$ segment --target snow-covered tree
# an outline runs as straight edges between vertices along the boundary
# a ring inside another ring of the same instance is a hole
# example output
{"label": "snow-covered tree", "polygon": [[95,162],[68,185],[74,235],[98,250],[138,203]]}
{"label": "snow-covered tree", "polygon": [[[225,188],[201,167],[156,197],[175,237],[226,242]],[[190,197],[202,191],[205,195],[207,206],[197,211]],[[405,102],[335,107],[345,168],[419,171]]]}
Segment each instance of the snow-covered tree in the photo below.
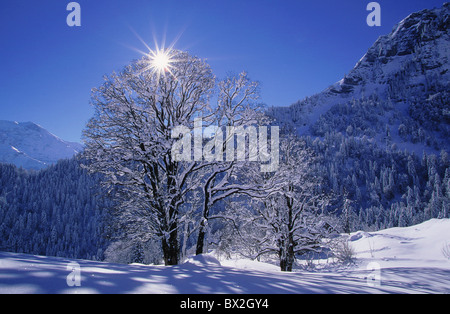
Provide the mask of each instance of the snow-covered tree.
{"label": "snow-covered tree", "polygon": [[[221,148],[214,147],[215,155],[223,151],[224,155],[209,161],[209,166],[204,168],[204,178],[201,188],[203,194],[202,211],[198,231],[198,235],[196,247],[196,254],[201,254],[204,252],[205,238],[207,231],[208,220],[216,218],[223,218],[223,216],[215,215],[211,216],[211,209],[217,203],[237,194],[256,195],[259,191],[259,187],[246,183],[245,176],[244,167],[249,160],[256,156],[258,152],[250,149],[254,145],[248,145],[249,150],[246,153],[245,160],[239,160],[225,156],[227,153],[227,147],[235,147],[235,134],[226,131],[231,129],[236,130],[240,129],[245,131],[249,127],[260,125],[267,122],[261,108],[255,102],[259,97],[258,83],[250,80],[247,73],[243,72],[236,76],[229,76],[218,83],[219,88],[218,103],[215,109],[216,121],[216,129],[220,130],[220,134],[225,134],[224,139],[220,141]],[[242,147],[236,147],[236,149],[242,149]]]}
{"label": "snow-covered tree", "polygon": [[[166,64],[161,64],[161,55],[145,56],[127,66],[119,73],[114,73],[105,79],[103,86],[93,90],[92,101],[96,114],[89,122],[84,132],[86,145],[85,156],[89,161],[88,168],[91,172],[98,172],[105,175],[104,184],[111,190],[116,189],[117,198],[120,202],[118,207],[123,225],[134,236],[145,238],[156,236],[160,239],[166,265],[174,265],[179,263],[179,223],[186,208],[182,206],[188,193],[197,186],[195,174],[203,165],[194,161],[179,161],[172,155],[172,149],[176,139],[172,137],[172,131],[180,126],[193,130],[195,118],[200,117],[207,121],[210,112],[209,100],[215,81],[210,66],[204,61],[185,52],[174,50],[162,52]],[[192,156],[189,150],[186,155]]]}
{"label": "snow-covered tree", "polygon": [[357,218],[356,215],[355,211],[353,209],[352,201],[349,199],[347,194],[345,193],[343,197],[343,204],[341,217],[342,217],[343,230],[344,232],[349,234],[353,231],[354,227],[353,226],[355,223]]}
{"label": "snow-covered tree", "polygon": [[259,180],[277,189],[271,189],[267,197],[259,202],[254,208],[258,217],[253,219],[254,226],[258,229],[263,231],[264,235],[259,240],[260,250],[257,255],[274,253],[279,257],[281,271],[292,271],[296,255],[301,255],[313,251],[318,252],[321,248],[321,240],[330,228],[322,212],[327,199],[321,191],[320,180],[312,171],[314,159],[310,151],[305,148],[303,143],[293,136],[289,136],[282,140],[280,145],[281,161],[279,170],[272,174],[256,174],[254,179]]}

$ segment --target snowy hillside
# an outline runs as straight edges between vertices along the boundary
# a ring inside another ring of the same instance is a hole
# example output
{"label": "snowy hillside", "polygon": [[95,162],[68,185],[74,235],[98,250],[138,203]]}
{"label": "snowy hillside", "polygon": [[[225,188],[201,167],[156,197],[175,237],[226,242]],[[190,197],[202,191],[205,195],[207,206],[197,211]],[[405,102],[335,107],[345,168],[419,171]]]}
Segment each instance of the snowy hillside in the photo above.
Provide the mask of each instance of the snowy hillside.
{"label": "snowy hillside", "polygon": [[89,175],[80,167],[77,159],[73,158],[66,160],[60,160],[54,165],[40,171],[32,172],[19,169],[13,165],[0,164],[0,251],[83,259],[102,260],[104,250],[108,247],[109,241],[105,230],[110,204],[107,198],[100,198],[101,190],[98,186],[99,182],[98,176]]}
{"label": "snowy hillside", "polygon": [[450,219],[432,219],[421,224],[403,228],[393,228],[375,232],[355,232],[349,238],[349,243],[354,248],[361,274],[369,267],[374,274],[374,270],[369,265],[380,266],[379,278],[381,286],[390,285],[402,278],[404,286],[416,292],[426,292],[449,293],[450,289],[450,247]]}
{"label": "snowy hillside", "polygon": [[387,266],[401,266],[405,267],[409,266],[414,267],[419,265],[431,267],[443,267],[448,266],[449,259],[444,256],[442,250],[446,244],[450,244],[450,220],[446,219],[440,220],[436,219],[432,219],[421,224],[409,227],[401,228],[393,228],[371,233],[361,231],[351,234],[349,241],[356,251],[358,259],[374,261],[385,264]]}
{"label": "snowy hillside", "polygon": [[450,219],[428,221],[422,224],[406,228],[394,228],[371,233],[359,232],[353,233],[349,238],[349,242],[356,252],[356,265],[340,271],[331,266],[319,272],[309,272],[298,269],[293,273],[280,272],[278,267],[270,264],[247,260],[218,260],[211,255],[197,256],[178,266],[167,266],[124,265],[78,260],[73,260],[8,253],[0,253],[0,293],[137,293],[202,294],[206,293],[255,294],[340,293],[450,293],[450,260],[444,256],[442,249],[446,244],[450,244]]}
{"label": "snowy hillside", "polygon": [[[320,93],[302,100],[288,107],[270,108],[269,113],[286,131],[295,131],[305,140],[306,144],[318,157],[315,172],[322,175],[325,188],[338,196],[330,209],[339,213],[349,210],[346,225],[347,231],[366,230],[376,230],[415,224],[434,218],[448,217],[448,202],[450,195],[450,113],[449,108],[450,92],[450,2],[440,8],[412,13],[394,26],[390,33],[380,37],[344,78]],[[350,206],[343,210],[346,201]]]}
{"label": "snowy hillside", "polygon": [[448,107],[449,97],[450,67],[449,63],[450,49],[450,3],[446,3],[442,8],[427,10],[411,14],[394,27],[391,33],[379,38],[349,73],[341,80],[320,93],[297,102],[289,107],[271,108],[270,113],[279,123],[293,125],[301,134],[323,137],[328,133],[339,132],[357,138],[365,136],[384,146],[387,132],[391,144],[395,143],[398,149],[406,149],[419,155],[425,150],[429,152],[438,152],[449,145],[448,139],[450,118]]}
{"label": "snowy hillside", "polygon": [[7,121],[0,121],[0,163],[10,163],[22,168],[39,170],[57,162],[58,160],[70,158],[82,150],[82,144],[67,142],[50,133],[40,126],[31,122],[22,123]]}

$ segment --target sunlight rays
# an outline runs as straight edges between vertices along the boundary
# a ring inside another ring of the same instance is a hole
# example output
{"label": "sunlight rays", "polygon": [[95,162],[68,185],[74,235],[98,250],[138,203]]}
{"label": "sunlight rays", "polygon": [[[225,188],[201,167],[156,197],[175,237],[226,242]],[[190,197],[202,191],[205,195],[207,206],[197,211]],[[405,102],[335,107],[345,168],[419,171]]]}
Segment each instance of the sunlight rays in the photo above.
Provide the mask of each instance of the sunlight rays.
{"label": "sunlight rays", "polygon": [[175,76],[172,70],[174,66],[175,59],[173,58],[173,54],[174,50],[170,49],[163,49],[165,48],[158,49],[158,47],[155,51],[151,49],[148,55],[150,63],[148,68],[152,73],[157,75],[158,79],[162,76],[164,77],[168,74],[172,75],[175,79]]}
{"label": "sunlight rays", "polygon": [[167,48],[165,47],[166,41],[165,35],[162,41],[161,48],[156,37],[153,32],[154,50],[143,40],[141,36],[131,29],[137,38],[146,48],[147,52],[134,48],[133,49],[141,54],[147,58],[149,62],[148,66],[143,71],[149,71],[151,75],[156,75],[156,80],[158,83],[161,78],[166,78],[167,76],[171,76],[175,79],[177,79],[174,73],[175,64],[180,60],[175,59],[176,51],[174,47],[180,38],[183,32],[179,33],[174,40]]}

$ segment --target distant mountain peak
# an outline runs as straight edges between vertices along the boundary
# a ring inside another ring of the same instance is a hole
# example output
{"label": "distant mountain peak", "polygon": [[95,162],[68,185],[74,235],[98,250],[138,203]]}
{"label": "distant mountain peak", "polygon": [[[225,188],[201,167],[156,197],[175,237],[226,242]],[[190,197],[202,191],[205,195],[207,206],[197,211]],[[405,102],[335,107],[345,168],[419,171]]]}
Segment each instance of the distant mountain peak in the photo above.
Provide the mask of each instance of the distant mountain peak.
{"label": "distant mountain peak", "polygon": [[68,142],[61,139],[55,135],[49,132],[41,126],[33,122],[23,122],[0,120],[0,163],[10,163],[22,168],[38,170],[46,167],[57,162],[58,160],[70,158],[83,150],[82,144]]}

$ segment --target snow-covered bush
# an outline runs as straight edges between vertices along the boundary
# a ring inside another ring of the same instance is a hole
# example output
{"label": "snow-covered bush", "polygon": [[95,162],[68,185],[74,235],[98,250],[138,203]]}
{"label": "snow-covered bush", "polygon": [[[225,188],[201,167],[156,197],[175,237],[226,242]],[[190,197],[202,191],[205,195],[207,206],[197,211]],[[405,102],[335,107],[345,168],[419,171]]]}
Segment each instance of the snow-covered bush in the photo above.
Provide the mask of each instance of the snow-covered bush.
{"label": "snow-covered bush", "polygon": [[342,239],[342,238],[338,240],[337,240],[336,244],[333,249],[332,252],[333,250],[334,255],[338,261],[339,262],[346,265],[355,263],[355,250],[347,239]]}

